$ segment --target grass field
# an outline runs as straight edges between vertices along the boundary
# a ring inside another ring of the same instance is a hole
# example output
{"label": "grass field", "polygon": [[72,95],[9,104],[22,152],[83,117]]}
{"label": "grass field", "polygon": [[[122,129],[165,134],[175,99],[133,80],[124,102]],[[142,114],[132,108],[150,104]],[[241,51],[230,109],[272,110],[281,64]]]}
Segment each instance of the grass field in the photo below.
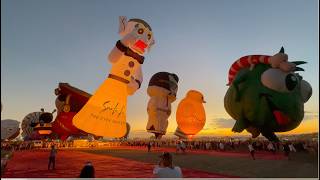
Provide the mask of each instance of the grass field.
{"label": "grass field", "polygon": [[[259,177],[270,178],[274,177],[283,178],[301,178],[305,177],[312,178],[318,177],[318,154],[298,153],[292,153],[289,161],[284,158],[275,160],[269,159],[257,158],[256,160],[252,160],[249,155],[237,157],[238,156],[220,155],[218,153],[214,155],[189,153],[185,154],[174,154],[174,164],[183,168],[187,168],[209,172],[225,174],[227,175],[241,177]],[[143,162],[152,163],[156,164],[159,160],[158,156],[162,153],[158,151],[149,153],[144,150],[126,149],[88,149],[84,150],[80,150],[89,153],[112,156]]]}
{"label": "grass field", "polygon": [[238,177],[249,178],[253,177],[258,178],[314,178],[318,177],[318,155],[307,153],[293,153],[290,160],[286,159],[283,154],[279,153],[275,155],[268,152],[256,152],[256,160],[252,160],[247,152],[224,152],[197,150],[189,152],[185,154],[176,154],[174,148],[157,148],[152,150],[152,152],[147,152],[146,148],[130,147],[110,147],[106,148],[96,148],[84,149],[76,148],[58,149],[56,161],[56,170],[47,170],[49,150],[38,150],[16,151],[10,160],[2,177],[5,178],[77,178],[85,162],[90,161],[94,164],[97,178],[153,178],[152,170],[159,160],[159,155],[164,151],[168,151],[173,154],[174,164],[180,166],[182,169],[184,177],[190,178],[203,177],[207,178],[211,177],[215,178]]}
{"label": "grass field", "polygon": [[[96,178],[150,178],[154,177],[152,171],[153,173],[154,164],[150,163],[146,163],[139,161],[129,160],[129,159],[96,154],[92,153],[82,152],[75,149],[59,149],[56,159],[56,170],[47,170],[49,150],[37,150],[19,151],[15,152],[13,158],[9,161],[4,173],[1,177],[4,178],[74,178],[78,177],[83,166],[88,160],[94,165]],[[212,173],[192,169],[182,168],[183,177],[190,178],[195,178],[199,177],[208,178],[222,178],[235,177],[222,174]]]}

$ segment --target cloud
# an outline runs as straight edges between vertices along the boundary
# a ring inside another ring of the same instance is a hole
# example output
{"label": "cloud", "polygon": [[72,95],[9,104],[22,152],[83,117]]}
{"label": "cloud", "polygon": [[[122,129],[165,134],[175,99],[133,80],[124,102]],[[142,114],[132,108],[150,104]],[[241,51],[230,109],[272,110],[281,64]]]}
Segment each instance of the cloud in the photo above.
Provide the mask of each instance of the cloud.
{"label": "cloud", "polygon": [[209,120],[206,128],[210,129],[227,128],[232,128],[235,122],[236,121],[230,118],[214,118]]}
{"label": "cloud", "polygon": [[319,119],[319,115],[318,112],[315,112],[305,111],[304,117],[303,121],[304,119],[304,121],[311,120]]}

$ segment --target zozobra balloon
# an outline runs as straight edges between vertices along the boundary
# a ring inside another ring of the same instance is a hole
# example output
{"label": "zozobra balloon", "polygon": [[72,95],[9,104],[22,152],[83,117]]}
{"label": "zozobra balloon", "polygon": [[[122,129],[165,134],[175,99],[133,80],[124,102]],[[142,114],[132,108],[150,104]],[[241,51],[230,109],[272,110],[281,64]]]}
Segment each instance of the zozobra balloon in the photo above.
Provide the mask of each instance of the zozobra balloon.
{"label": "zozobra balloon", "polygon": [[119,17],[119,33],[122,37],[122,39],[118,41],[112,50],[109,55],[109,60],[112,65],[110,73],[108,77],[79,112],[73,117],[73,124],[78,128],[84,131],[98,136],[115,137],[119,138],[124,136],[126,132],[126,114],[127,96],[134,94],[136,90],[140,88],[142,81],[142,75],[141,66],[144,61],[144,57],[142,56],[154,43],[154,42],[151,26],[142,19],[131,19],[127,21],[126,17]]}

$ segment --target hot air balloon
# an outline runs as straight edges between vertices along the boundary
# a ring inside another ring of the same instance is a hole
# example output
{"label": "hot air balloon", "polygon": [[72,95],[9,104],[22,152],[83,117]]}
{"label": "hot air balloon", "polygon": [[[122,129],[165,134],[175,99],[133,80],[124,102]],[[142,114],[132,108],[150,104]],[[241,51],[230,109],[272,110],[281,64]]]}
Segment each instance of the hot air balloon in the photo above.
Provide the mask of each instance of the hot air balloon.
{"label": "hot air balloon", "polygon": [[148,104],[147,110],[148,114],[148,122],[146,128],[149,133],[154,133],[156,138],[159,139],[165,134],[168,126],[168,119],[171,113],[171,104],[176,100],[176,96],[178,88],[178,84],[179,79],[177,75],[172,73],[164,72],[158,72],[151,77],[148,87],[147,92],[150,97]]}
{"label": "hot air balloon", "polygon": [[109,55],[109,60],[112,65],[111,70],[107,78],[85,105],[73,118],[73,124],[78,128],[86,132],[99,136],[104,136],[118,138],[123,137],[126,132],[126,114],[127,96],[134,94],[136,90],[140,88],[142,81],[142,75],[141,66],[144,60],[143,53],[154,44],[152,30],[148,23],[141,19],[131,19],[127,21],[126,17],[119,17],[119,33],[122,37],[122,39],[118,41],[112,50]]}
{"label": "hot air balloon", "polygon": [[91,96],[92,95],[88,93],[72,86],[67,83],[59,83],[59,85],[57,89],[55,89],[55,93],[57,97],[55,102],[58,114],[57,114],[56,118],[52,124],[52,131],[59,136],[59,139],[64,140],[65,140],[70,136],[80,136],[87,135],[89,134],[79,129],[73,125],[72,120],[73,118],[80,109],[84,106]]}
{"label": "hot air balloon", "polygon": [[20,127],[19,129],[20,122],[16,120],[6,119],[5,120],[1,120],[1,140],[10,140],[16,138],[20,133]]}
{"label": "hot air balloon", "polygon": [[41,136],[49,136],[52,132],[52,126],[51,122],[53,119],[53,114],[56,110],[55,109],[52,113],[46,112],[44,112],[44,109],[41,109],[41,113],[39,117],[39,122],[37,123],[32,123],[31,126],[33,126],[33,131],[35,131]]}
{"label": "hot air balloon", "polygon": [[201,103],[205,103],[203,95],[198,91],[194,90],[190,90],[184,99],[182,99],[178,106],[176,114],[176,119],[178,126],[179,129],[186,135],[191,138],[191,137],[199,132],[204,127],[206,120],[205,110],[203,104]]}
{"label": "hot air balloon", "polygon": [[231,130],[234,132],[241,132],[245,129],[252,134],[253,139],[261,134],[271,141],[280,141],[275,134],[275,132],[286,132],[294,129],[302,122],[304,115],[304,105],[312,95],[312,89],[309,83],[303,79],[303,77],[296,72],[304,69],[297,66],[307,62],[299,61],[288,62],[288,55],[284,53],[284,49],[282,47],[280,52],[272,56],[264,55],[251,55],[242,57],[233,63],[229,71],[229,87],[224,98],[224,106],[229,115],[237,121]]}
{"label": "hot air balloon", "polygon": [[37,124],[39,123],[39,118],[42,112],[33,112],[26,115],[22,121],[21,126],[22,132],[21,134],[24,139],[29,139],[32,133],[33,133],[33,129],[36,125]]}

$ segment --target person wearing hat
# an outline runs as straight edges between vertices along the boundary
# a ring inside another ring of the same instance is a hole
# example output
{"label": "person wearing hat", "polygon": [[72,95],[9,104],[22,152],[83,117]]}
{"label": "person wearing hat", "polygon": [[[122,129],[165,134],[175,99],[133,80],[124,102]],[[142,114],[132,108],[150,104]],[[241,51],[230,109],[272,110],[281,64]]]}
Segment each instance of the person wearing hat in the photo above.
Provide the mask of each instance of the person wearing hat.
{"label": "person wearing hat", "polygon": [[177,166],[173,166],[173,161],[171,153],[165,152],[160,156],[159,156],[161,159],[158,165],[154,168],[153,173],[154,174],[156,178],[182,178],[182,173],[181,168]]}

